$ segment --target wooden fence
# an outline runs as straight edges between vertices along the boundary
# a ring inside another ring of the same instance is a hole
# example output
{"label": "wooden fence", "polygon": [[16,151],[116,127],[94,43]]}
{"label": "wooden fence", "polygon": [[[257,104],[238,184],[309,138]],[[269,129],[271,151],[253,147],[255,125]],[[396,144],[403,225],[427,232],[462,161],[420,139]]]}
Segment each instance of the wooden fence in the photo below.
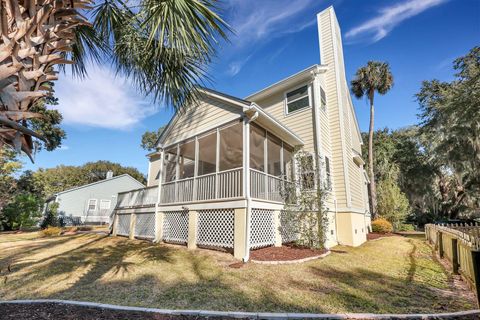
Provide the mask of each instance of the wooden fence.
{"label": "wooden fence", "polygon": [[451,263],[454,274],[461,274],[471,287],[476,293],[478,305],[480,306],[480,225],[478,224],[440,224],[442,225],[428,224],[425,227],[426,240],[435,248],[441,258],[445,258]]}

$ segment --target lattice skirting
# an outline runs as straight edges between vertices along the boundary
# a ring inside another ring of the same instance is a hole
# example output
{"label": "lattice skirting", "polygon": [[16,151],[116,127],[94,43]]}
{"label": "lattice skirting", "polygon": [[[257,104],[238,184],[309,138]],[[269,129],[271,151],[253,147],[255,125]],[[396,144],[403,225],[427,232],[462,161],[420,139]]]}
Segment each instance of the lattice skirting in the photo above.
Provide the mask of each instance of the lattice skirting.
{"label": "lattice skirting", "polygon": [[163,241],[168,242],[179,243],[184,244],[188,242],[188,226],[189,216],[188,211],[185,210],[181,211],[170,211],[164,212],[163,229]]}
{"label": "lattice skirting", "polygon": [[153,239],[155,238],[155,213],[137,213],[136,215],[135,228],[135,236],[144,238]]}
{"label": "lattice skirting", "polygon": [[295,220],[288,216],[289,214],[286,210],[282,210],[280,214],[280,232],[282,239],[282,243],[285,243],[292,242],[298,239],[298,236],[295,231],[294,221]]}
{"label": "lattice skirting", "polygon": [[118,218],[117,235],[128,236],[129,236],[131,214],[118,214]]}
{"label": "lattice skirting", "polygon": [[274,245],[275,243],[275,227],[274,210],[263,209],[259,209],[251,208],[250,237],[250,248],[254,249]]}
{"label": "lattice skirting", "polygon": [[234,209],[219,209],[217,210],[202,210],[198,212],[197,237],[197,244],[202,245],[222,247],[229,248],[233,248],[234,244]]}

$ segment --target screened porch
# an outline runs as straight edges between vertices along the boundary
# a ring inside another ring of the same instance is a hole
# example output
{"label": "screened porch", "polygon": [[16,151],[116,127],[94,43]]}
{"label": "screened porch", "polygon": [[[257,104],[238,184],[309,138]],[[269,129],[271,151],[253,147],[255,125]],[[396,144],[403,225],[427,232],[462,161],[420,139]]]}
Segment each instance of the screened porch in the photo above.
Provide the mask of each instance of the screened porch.
{"label": "screened porch", "polygon": [[[282,184],[291,182],[293,171],[293,147],[267,130],[253,123],[246,123],[242,120],[233,122],[206,132],[182,142],[167,146],[163,150],[163,160],[161,172],[160,199],[160,205],[199,202],[205,202],[223,199],[242,199],[246,197],[248,192],[251,198],[276,202],[282,202],[281,190]],[[248,152],[248,157],[244,157],[244,152]],[[248,183],[249,188],[244,187]]]}

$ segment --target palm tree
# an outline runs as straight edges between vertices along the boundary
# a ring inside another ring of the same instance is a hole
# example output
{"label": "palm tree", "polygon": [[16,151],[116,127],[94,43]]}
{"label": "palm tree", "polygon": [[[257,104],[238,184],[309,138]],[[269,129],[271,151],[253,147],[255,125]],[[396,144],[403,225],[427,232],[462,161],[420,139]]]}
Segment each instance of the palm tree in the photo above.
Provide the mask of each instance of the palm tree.
{"label": "palm tree", "polygon": [[10,145],[18,151],[23,150],[29,157],[33,151],[33,138],[47,140],[32,128],[29,122],[42,116],[32,111],[33,106],[52,92],[51,81],[57,80],[57,71],[64,68],[64,64],[71,64],[74,75],[85,76],[89,63],[111,63],[117,72],[130,78],[139,91],[178,109],[192,102],[197,92],[196,86],[207,79],[206,67],[215,53],[218,40],[227,38],[226,32],[231,30],[217,13],[216,0],[141,0],[137,1],[117,0],[12,0],[0,2],[0,146]]}
{"label": "palm tree", "polygon": [[351,91],[359,99],[363,97],[368,98],[370,105],[370,118],[368,142],[368,166],[370,181],[369,187],[370,207],[371,205],[372,218],[376,218],[377,208],[376,189],[374,171],[373,139],[374,129],[374,101],[375,91],[382,95],[386,94],[393,87],[393,76],[390,70],[389,64],[385,62],[369,61],[366,66],[359,68],[356,73],[355,77],[351,82]]}

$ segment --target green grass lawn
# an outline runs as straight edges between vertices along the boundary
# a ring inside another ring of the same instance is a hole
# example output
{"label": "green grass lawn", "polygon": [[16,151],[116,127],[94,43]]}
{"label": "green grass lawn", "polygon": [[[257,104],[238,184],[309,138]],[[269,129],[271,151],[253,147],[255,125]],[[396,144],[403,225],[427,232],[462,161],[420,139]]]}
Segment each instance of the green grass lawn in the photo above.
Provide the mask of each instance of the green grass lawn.
{"label": "green grass lawn", "polygon": [[[357,248],[337,246],[327,258],[296,265],[259,265],[250,263],[239,269],[228,267],[234,260],[230,254],[206,250],[189,251],[182,247],[114,237],[86,234],[53,238],[39,238],[36,233],[0,235],[0,299],[52,298],[91,301],[124,305],[164,308],[248,311],[336,313],[346,312],[403,313],[456,311],[475,308],[474,301],[451,288],[451,280],[443,268],[432,256],[431,249],[424,243],[422,238],[390,237],[369,242]],[[5,269],[11,264],[11,274]]]}

